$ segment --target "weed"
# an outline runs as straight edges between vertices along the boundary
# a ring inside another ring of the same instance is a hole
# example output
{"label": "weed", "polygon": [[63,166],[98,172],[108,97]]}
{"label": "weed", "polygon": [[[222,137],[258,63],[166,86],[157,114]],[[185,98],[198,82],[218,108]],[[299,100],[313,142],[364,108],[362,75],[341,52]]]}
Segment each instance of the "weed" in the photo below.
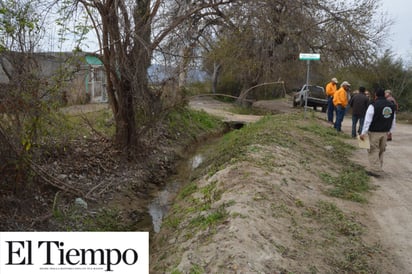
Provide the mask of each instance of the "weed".
{"label": "weed", "polygon": [[298,207],[303,207],[304,205],[303,201],[299,199],[296,199],[295,201],[295,205]]}
{"label": "weed", "polygon": [[126,224],[120,217],[119,210],[112,208],[102,208],[97,211],[92,213],[83,211],[85,210],[76,206],[72,206],[66,210],[59,210],[55,209],[54,214],[55,220],[63,227],[68,231],[128,231],[133,228]]}
{"label": "weed", "polygon": [[189,273],[192,274],[201,274],[205,273],[203,268],[200,266],[196,264],[192,266]]}
{"label": "weed", "polygon": [[217,186],[217,181],[214,181],[209,184],[201,189],[200,190],[200,191],[203,195],[204,202],[210,204],[213,202],[220,200],[221,196],[221,191],[217,191],[216,184]]}
{"label": "weed", "polygon": [[223,205],[210,213],[204,213],[203,211],[203,214],[199,215],[191,220],[190,223],[192,227],[199,227],[202,229],[215,226],[223,221],[228,215],[227,211],[223,208],[225,207]]}
{"label": "weed", "polygon": [[333,188],[327,190],[327,194],[331,196],[349,200],[362,203],[366,203],[367,199],[361,194],[371,190],[375,188],[370,184],[369,178],[365,172],[363,168],[352,164],[347,168],[342,171],[336,178],[326,173],[322,173],[320,176],[324,182],[328,184],[333,185]]}
{"label": "weed", "polygon": [[330,227],[334,231],[336,231],[346,236],[356,236],[360,235],[363,231],[361,225],[346,216],[335,204],[328,202],[323,201],[319,201],[315,210],[311,212],[312,216],[315,213],[314,217],[319,220],[324,224]]}
{"label": "weed", "polygon": [[181,221],[182,220],[177,217],[173,217],[169,216],[170,217],[167,217],[165,221],[163,223],[164,226],[167,227],[174,229],[177,229],[179,226]]}
{"label": "weed", "polygon": [[351,247],[345,249],[342,256],[336,256],[333,258],[331,258],[331,264],[335,266],[345,273],[379,273],[380,271],[375,267],[369,263],[370,258],[373,254],[381,252],[381,248],[377,245],[367,246],[362,243],[358,242],[352,242]]}
{"label": "weed", "polygon": [[286,204],[282,203],[283,204],[275,205],[277,204],[272,204],[270,208],[272,211],[272,216],[275,218],[285,217],[288,216],[292,216],[294,215],[294,211],[289,207]]}
{"label": "weed", "polygon": [[178,198],[181,200],[185,199],[187,197],[197,191],[198,187],[197,187],[196,183],[192,182],[184,187],[179,193]]}

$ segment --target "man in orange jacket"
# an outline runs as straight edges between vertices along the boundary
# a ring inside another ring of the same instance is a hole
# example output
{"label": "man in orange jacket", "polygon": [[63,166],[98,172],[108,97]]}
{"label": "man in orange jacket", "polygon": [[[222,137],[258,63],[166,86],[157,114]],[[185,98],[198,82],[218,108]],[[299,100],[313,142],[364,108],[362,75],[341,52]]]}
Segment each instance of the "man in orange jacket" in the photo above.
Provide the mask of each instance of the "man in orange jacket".
{"label": "man in orange jacket", "polygon": [[333,99],[333,103],[336,109],[336,120],[334,126],[338,132],[341,132],[341,128],[342,122],[344,118],[346,108],[348,104],[348,93],[350,90],[350,85],[347,81],[343,81],[339,89],[335,92]]}
{"label": "man in orange jacket", "polygon": [[333,124],[333,119],[334,114],[333,114],[335,109],[333,103],[333,97],[337,89],[337,85],[338,81],[337,78],[332,78],[330,82],[326,85],[325,91],[327,96],[328,101],[326,102],[328,103],[327,108],[327,118],[329,123]]}

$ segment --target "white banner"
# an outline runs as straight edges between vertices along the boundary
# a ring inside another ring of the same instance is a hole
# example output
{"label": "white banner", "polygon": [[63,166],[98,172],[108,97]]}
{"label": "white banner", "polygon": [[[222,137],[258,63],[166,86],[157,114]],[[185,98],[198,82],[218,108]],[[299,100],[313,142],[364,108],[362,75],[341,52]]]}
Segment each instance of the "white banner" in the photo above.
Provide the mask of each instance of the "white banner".
{"label": "white banner", "polygon": [[0,232],[0,274],[19,274],[23,273],[36,274],[63,274],[104,273],[133,274],[141,273],[145,274],[149,273],[149,232]]}

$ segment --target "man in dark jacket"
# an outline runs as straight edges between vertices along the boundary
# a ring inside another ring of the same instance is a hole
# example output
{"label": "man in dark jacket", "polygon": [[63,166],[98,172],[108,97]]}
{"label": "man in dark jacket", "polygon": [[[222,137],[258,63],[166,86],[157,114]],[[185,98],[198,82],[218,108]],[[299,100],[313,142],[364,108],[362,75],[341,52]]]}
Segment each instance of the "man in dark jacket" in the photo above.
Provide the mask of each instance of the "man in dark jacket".
{"label": "man in dark jacket", "polygon": [[396,122],[395,105],[387,100],[385,99],[384,89],[378,89],[375,94],[376,98],[375,102],[369,105],[365,117],[364,125],[360,137],[361,140],[365,140],[367,134],[369,136],[370,148],[368,151],[368,155],[370,166],[369,174],[378,177],[383,175],[383,155],[386,148],[387,137],[387,133],[393,131]]}
{"label": "man in dark jacket", "polygon": [[[352,137],[355,138],[357,134],[355,133],[358,132],[360,136],[364,122],[364,118],[369,104],[369,98],[366,96],[365,91],[365,87],[360,87],[359,89],[359,93],[358,93],[351,97],[349,104],[352,110]],[[357,131],[356,128],[356,127],[359,120],[359,127]]]}
{"label": "man in dark jacket", "polygon": [[[399,106],[398,108],[398,104],[397,102],[392,95],[392,91],[390,90],[385,90],[385,96],[388,101],[392,102],[395,106],[395,109],[397,113]],[[390,132],[388,132],[387,141],[392,141],[392,133]]]}

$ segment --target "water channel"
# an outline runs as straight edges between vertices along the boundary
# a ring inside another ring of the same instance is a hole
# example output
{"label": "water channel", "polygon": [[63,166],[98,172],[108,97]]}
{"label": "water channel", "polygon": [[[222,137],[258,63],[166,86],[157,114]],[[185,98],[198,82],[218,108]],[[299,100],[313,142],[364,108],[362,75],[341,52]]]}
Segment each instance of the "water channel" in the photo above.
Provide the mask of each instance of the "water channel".
{"label": "water channel", "polygon": [[159,232],[164,218],[168,212],[173,203],[174,199],[178,193],[180,189],[190,178],[192,173],[204,162],[205,158],[206,157],[200,153],[190,157],[179,166],[178,170],[178,174],[172,177],[168,183],[167,181],[165,188],[157,193],[152,201],[148,204],[148,211],[152,219],[153,229],[155,233]]}
{"label": "water channel", "polygon": [[[148,212],[151,217],[154,231],[156,234],[160,231],[163,219],[167,214],[173,204],[175,197],[183,186],[190,181],[194,174],[200,168],[202,168],[202,164],[206,163],[211,157],[209,152],[213,150],[212,148],[218,143],[222,136],[218,137],[212,138],[201,144],[193,148],[187,154],[186,160],[183,160],[177,167],[177,174],[171,177],[168,182],[166,182],[164,189],[158,191],[148,205]],[[226,131],[221,134],[227,133],[228,131],[240,129],[244,126],[244,123],[227,123]]]}

